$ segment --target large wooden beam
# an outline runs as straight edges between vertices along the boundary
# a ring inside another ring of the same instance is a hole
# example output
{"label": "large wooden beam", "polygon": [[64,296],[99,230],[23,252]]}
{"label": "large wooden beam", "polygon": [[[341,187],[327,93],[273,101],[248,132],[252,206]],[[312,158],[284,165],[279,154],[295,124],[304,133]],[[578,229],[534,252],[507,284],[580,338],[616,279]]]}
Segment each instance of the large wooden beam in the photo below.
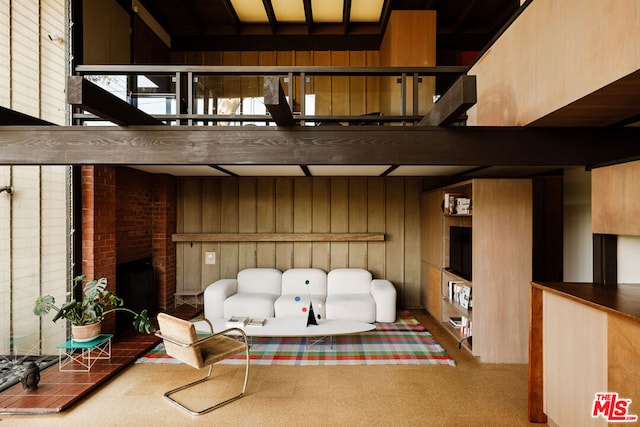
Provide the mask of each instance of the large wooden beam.
{"label": "large wooden beam", "polygon": [[92,113],[104,119],[119,125],[125,126],[138,125],[163,125],[161,121],[145,113],[119,98],[104,90],[81,76],[69,76],[67,82],[67,103]]}
{"label": "large wooden beam", "polygon": [[10,109],[0,106],[0,126],[10,126],[14,125],[23,126],[54,126],[54,124],[50,122]]}
{"label": "large wooden beam", "polygon": [[445,126],[455,121],[472,106],[477,102],[477,96],[476,77],[464,75],[457,80],[438,101],[429,112],[418,124],[418,126]]}
{"label": "large wooden beam", "polygon": [[283,89],[277,76],[264,76],[264,102],[265,106],[278,126],[290,126],[295,123],[291,109],[288,103]]}
{"label": "large wooden beam", "polygon": [[640,158],[640,128],[540,128],[518,127],[332,127],[290,127],[285,129],[270,127],[204,127],[153,126],[141,127],[32,127],[8,126],[0,128],[0,164],[125,164],[225,165],[242,164],[265,165],[497,165],[514,166],[593,166]]}

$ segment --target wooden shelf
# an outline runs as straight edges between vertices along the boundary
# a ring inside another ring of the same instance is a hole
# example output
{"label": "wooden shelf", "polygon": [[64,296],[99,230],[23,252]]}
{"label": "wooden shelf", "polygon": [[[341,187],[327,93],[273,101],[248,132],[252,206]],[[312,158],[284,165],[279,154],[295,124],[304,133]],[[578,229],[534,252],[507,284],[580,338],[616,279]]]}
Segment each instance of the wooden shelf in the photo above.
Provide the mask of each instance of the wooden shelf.
{"label": "wooden shelf", "polygon": [[351,242],[384,241],[385,237],[384,233],[185,233],[181,234],[172,234],[172,242]]}

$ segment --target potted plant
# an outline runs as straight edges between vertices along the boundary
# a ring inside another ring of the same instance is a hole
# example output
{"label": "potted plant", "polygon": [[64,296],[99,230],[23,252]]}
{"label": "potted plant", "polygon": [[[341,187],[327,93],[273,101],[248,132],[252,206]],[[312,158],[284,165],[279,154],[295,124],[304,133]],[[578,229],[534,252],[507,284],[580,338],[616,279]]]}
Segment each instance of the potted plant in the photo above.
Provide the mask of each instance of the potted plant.
{"label": "potted plant", "polygon": [[[86,282],[83,288],[83,295],[81,300],[74,299],[72,290],[72,300],[59,307],[56,306],[54,297],[50,295],[38,296],[35,301],[34,313],[39,316],[47,315],[52,308],[57,312],[52,320],[55,322],[62,318],[69,320],[72,326],[72,338],[77,341],[89,341],[99,335],[101,331],[101,322],[107,314],[117,311],[125,311],[134,315],[133,324],[136,331],[150,333],[156,330],[151,323],[146,309],[138,313],[124,306],[124,300],[107,289],[107,279],[103,277]],[[73,288],[82,283],[86,276],[82,275],[74,278]]]}

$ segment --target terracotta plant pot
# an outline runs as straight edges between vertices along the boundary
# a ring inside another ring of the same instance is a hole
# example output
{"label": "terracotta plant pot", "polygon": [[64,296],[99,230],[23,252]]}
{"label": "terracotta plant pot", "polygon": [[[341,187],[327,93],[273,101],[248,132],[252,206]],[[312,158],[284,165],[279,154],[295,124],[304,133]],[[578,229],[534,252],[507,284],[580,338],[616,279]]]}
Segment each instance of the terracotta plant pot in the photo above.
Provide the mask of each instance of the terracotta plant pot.
{"label": "terracotta plant pot", "polygon": [[93,324],[87,325],[72,325],[72,337],[74,341],[84,342],[94,340],[101,332],[101,321]]}

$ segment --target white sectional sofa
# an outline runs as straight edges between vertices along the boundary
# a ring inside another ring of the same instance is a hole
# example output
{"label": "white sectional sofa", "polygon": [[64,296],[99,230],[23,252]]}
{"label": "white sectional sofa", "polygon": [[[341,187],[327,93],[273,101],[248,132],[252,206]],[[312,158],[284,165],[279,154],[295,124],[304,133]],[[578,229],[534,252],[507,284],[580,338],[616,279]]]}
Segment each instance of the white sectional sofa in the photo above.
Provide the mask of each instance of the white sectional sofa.
{"label": "white sectional sofa", "polygon": [[332,270],[328,274],[323,270],[311,268],[296,268],[283,271],[270,268],[249,268],[240,271],[235,279],[221,279],[209,285],[204,292],[204,315],[210,320],[235,316],[262,317],[307,317],[310,300],[317,318],[357,320],[369,323],[378,322],[394,322],[396,318],[396,289],[390,281],[381,279],[374,279],[368,270],[353,268],[344,268]]}

